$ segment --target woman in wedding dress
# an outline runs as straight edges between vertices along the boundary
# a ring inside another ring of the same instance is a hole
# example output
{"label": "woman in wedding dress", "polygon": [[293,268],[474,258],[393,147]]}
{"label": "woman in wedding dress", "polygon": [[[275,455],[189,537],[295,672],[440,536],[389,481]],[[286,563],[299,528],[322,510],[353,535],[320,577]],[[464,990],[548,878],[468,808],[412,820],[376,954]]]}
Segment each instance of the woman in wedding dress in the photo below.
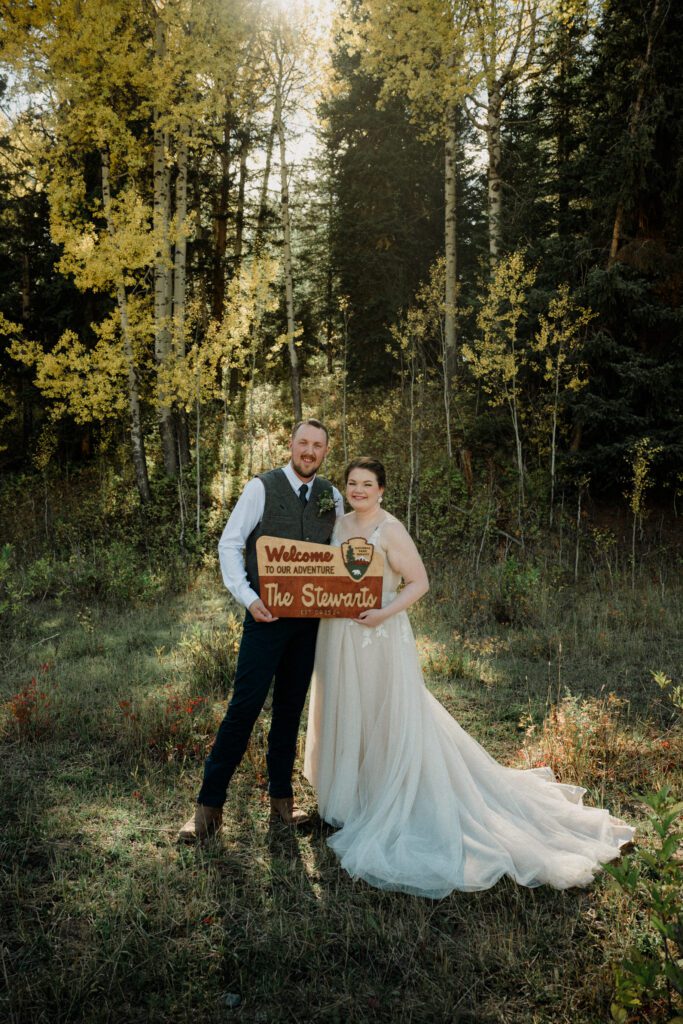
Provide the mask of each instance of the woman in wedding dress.
{"label": "woman in wedding dress", "polygon": [[621,846],[632,839],[633,829],[603,809],[582,806],[583,788],[557,783],[549,768],[522,770],[500,766],[451,716],[426,689],[406,609],[428,591],[427,575],[415,545],[402,524],[380,506],[385,485],[385,470],[377,460],[362,458],[352,461],[346,471],[346,497],[353,511],[338,520],[331,543],[338,545],[352,537],[364,537],[384,555],[382,608],[362,612],[358,619],[323,619],[319,630],[309,712],[304,771],[317,793],[320,817],[340,829],[327,840],[349,874],[379,888],[402,891],[436,899],[456,890],[487,889],[505,874],[526,886],[548,884],[558,889],[589,884],[600,865],[619,856]]}

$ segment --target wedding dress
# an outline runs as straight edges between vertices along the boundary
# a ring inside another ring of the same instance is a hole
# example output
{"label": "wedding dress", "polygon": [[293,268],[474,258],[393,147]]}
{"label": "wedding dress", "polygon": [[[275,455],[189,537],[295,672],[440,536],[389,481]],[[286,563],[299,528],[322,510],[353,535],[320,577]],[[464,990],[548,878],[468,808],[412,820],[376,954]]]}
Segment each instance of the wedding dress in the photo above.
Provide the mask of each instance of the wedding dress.
{"label": "wedding dress", "polygon": [[[633,829],[604,810],[582,805],[583,788],[556,782],[550,768],[514,769],[498,764],[452,717],[425,687],[408,614],[401,611],[373,629],[346,619],[322,620],[319,630],[310,702],[304,771],[317,793],[320,817],[340,829],[327,840],[349,874],[379,888],[401,891],[437,899],[455,890],[485,890],[506,874],[527,887],[547,884],[559,889],[589,884],[600,865],[619,856],[620,847],[632,839]],[[369,538],[384,556],[383,606],[394,598],[401,578],[391,569],[382,540],[385,518]],[[338,522],[331,543],[340,544]]]}

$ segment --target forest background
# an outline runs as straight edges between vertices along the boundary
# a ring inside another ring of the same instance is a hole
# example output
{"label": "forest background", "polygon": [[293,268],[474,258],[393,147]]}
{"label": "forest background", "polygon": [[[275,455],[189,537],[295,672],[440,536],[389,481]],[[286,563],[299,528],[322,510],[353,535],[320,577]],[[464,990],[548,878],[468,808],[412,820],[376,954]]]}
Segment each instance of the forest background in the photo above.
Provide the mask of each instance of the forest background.
{"label": "forest background", "polygon": [[[110,1019],[294,1021],[672,1021],[681,1013],[683,937],[675,795],[682,792],[680,510],[683,498],[682,333],[683,8],[666,0],[416,0],[415,4],[353,0],[328,5],[254,0],[15,0],[0,4],[0,634],[0,762],[3,774],[1,1002],[11,1021]],[[428,686],[500,760],[519,767],[544,763],[638,826],[641,845],[613,879],[603,875],[589,894],[520,891],[508,884],[430,904],[353,885],[326,850],[322,825],[298,839],[268,833],[263,788],[267,709],[255,734],[220,845],[193,853],[173,846],[228,693],[239,631],[239,611],[222,587],[214,557],[217,538],[246,479],[285,460],[288,430],[303,415],[323,418],[333,435],[326,473],[339,485],[349,456],[380,456],[389,472],[387,503],[412,531],[430,571],[432,592],[413,615]]]}

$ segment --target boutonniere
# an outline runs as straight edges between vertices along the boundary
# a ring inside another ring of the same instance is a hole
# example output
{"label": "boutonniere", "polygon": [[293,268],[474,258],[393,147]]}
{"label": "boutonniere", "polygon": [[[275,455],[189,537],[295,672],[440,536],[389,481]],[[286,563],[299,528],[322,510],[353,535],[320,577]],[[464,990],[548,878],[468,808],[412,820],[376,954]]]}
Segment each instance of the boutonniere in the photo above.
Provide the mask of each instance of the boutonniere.
{"label": "boutonniere", "polygon": [[333,495],[332,489],[324,489],[318,498],[317,503],[318,515],[321,516],[335,510],[337,502]]}

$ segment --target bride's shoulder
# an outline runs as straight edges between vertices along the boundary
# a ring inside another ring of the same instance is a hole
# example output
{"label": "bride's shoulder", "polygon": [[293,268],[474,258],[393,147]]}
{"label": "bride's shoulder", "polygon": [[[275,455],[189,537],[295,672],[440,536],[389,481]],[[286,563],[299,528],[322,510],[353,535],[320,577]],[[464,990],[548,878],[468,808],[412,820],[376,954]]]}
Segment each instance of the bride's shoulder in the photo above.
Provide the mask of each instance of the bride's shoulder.
{"label": "bride's shoulder", "polygon": [[398,541],[404,539],[409,536],[405,526],[400,520],[388,512],[387,517],[380,525],[381,534],[385,542]]}
{"label": "bride's shoulder", "polygon": [[353,513],[344,513],[336,519],[333,531],[333,536],[338,537],[340,533],[340,530],[343,530],[343,524],[348,524],[350,517]]}

